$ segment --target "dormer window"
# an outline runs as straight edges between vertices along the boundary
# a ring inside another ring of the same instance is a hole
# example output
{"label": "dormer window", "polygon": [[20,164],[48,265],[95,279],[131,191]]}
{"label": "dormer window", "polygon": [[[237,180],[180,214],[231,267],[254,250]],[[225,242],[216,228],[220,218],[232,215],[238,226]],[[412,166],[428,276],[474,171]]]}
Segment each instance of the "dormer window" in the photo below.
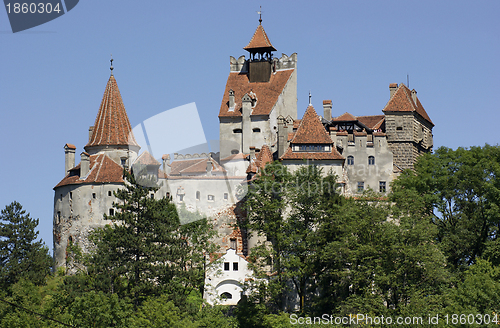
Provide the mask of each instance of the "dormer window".
{"label": "dormer window", "polygon": [[307,145],[299,145],[298,149],[299,151],[310,152],[321,152],[330,151],[330,147],[325,145],[316,145],[311,144]]}

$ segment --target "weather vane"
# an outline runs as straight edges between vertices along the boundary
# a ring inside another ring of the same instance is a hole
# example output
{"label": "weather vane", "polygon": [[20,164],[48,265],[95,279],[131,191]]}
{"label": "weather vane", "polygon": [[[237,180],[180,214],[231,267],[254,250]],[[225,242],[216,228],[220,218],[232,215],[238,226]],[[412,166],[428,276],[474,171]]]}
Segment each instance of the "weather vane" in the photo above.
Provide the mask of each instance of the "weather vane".
{"label": "weather vane", "polygon": [[309,106],[312,106],[311,99],[311,91],[309,91]]}
{"label": "weather vane", "polygon": [[261,25],[262,21],[262,12],[261,7],[260,5],[260,10],[256,12],[259,14],[259,22]]}
{"label": "weather vane", "polygon": [[113,68],[114,70],[113,65],[113,61],[112,54],[110,55],[111,57],[110,61],[111,65],[110,67],[111,73],[112,76],[113,74]]}

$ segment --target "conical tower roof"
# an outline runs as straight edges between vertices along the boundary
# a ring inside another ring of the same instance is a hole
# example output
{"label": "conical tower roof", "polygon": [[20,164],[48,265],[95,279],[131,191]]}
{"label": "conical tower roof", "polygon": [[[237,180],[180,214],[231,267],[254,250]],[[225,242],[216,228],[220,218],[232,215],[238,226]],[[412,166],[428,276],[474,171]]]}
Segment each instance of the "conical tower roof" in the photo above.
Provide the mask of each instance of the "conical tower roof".
{"label": "conical tower roof", "polygon": [[85,147],[86,152],[92,147],[109,146],[130,146],[140,148],[134,137],[130,123],[114,76],[110,75],[96,119],[94,126],[92,135],[88,143]]}
{"label": "conical tower roof", "polygon": [[315,110],[312,105],[309,105],[302,119],[293,139],[292,138],[291,143],[298,144],[332,144],[332,141],[330,137],[323,126]]}
{"label": "conical tower roof", "polygon": [[245,47],[243,49],[248,51],[252,53],[277,51],[272,45],[264,29],[260,23],[255,32],[248,45]]}

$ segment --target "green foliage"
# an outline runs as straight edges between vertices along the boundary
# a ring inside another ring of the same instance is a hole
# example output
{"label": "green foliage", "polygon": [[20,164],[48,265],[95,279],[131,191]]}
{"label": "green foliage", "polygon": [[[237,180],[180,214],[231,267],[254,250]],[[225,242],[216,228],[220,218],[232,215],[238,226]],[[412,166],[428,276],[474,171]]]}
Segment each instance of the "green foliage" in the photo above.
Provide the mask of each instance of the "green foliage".
{"label": "green foliage", "polygon": [[106,293],[116,293],[122,298],[128,297],[132,299],[136,308],[148,297],[169,294],[177,305],[184,306],[188,295],[194,290],[202,290],[204,281],[204,253],[212,250],[210,240],[214,233],[206,219],[202,218],[181,226],[175,205],[167,198],[156,200],[149,196],[158,189],[143,186],[137,183],[133,175],[125,172],[127,183],[124,188],[114,192],[119,202],[113,203],[116,210],[114,216],[104,216],[113,223],[92,233],[91,239],[95,244],[95,250],[88,261],[88,271],[90,285]]}
{"label": "green foliage", "polygon": [[14,201],[3,210],[1,211],[0,220],[0,287],[5,290],[10,286],[23,278],[27,279],[38,285],[44,284],[46,276],[50,274],[50,270],[52,265],[52,259],[48,253],[48,249],[44,244],[42,240],[36,241],[38,234],[36,230],[39,220],[31,218],[22,208],[21,204]]}
{"label": "green foliage", "polygon": [[420,157],[415,166],[415,172],[407,171],[393,184],[394,195],[393,200],[399,204],[412,199],[416,202],[438,229],[437,241],[448,259],[448,264],[459,271],[474,263],[477,257],[482,257],[487,248],[491,245],[490,254],[494,259],[498,258],[498,244],[489,242],[497,240],[500,226],[500,147],[487,145],[483,147],[472,147],[468,149],[460,148],[453,150],[443,147],[438,148],[435,154],[428,154]]}

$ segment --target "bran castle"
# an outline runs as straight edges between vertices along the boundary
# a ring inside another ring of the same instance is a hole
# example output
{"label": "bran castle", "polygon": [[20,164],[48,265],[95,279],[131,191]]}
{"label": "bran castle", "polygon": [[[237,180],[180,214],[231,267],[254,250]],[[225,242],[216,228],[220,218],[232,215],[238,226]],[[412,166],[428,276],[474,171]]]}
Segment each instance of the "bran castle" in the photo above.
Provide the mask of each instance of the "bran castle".
{"label": "bran castle", "polygon": [[219,112],[220,152],[212,153],[163,155],[158,161],[147,151],[140,152],[140,147],[135,138],[114,76],[109,77],[94,125],[89,128],[89,139],[80,155],[80,163],[75,165],[76,146],[65,143],[65,177],[55,186],[53,227],[54,259],[56,268],[66,266],[67,247],[70,242],[76,243],[84,251],[89,249],[88,234],[92,229],[106,225],[103,214],[113,215],[114,191],[124,186],[122,172],[139,164],[158,181],[160,189],[150,196],[156,198],[171,197],[173,202],[190,210],[197,210],[210,218],[220,235],[216,241],[221,247],[222,263],[207,268],[205,299],[212,304],[236,304],[240,299],[244,281],[252,275],[247,268],[246,256],[257,241],[246,238],[246,233],[234,228],[233,222],[243,217],[236,207],[238,190],[256,175],[267,163],[278,160],[292,172],[301,166],[314,164],[336,174],[343,194],[353,196],[369,188],[382,194],[389,192],[391,181],[404,169],[411,168],[420,154],[432,151],[433,144],[432,129],[434,125],[421,104],[415,91],[402,84],[390,83],[388,101],[383,107],[381,115],[355,116],[347,112],[335,117],[332,112],[332,100],[323,100],[323,117],[309,104],[302,119],[297,119],[297,53],[273,58],[274,49],[259,19],[259,25],[245,49],[250,56],[230,57],[230,69]]}

